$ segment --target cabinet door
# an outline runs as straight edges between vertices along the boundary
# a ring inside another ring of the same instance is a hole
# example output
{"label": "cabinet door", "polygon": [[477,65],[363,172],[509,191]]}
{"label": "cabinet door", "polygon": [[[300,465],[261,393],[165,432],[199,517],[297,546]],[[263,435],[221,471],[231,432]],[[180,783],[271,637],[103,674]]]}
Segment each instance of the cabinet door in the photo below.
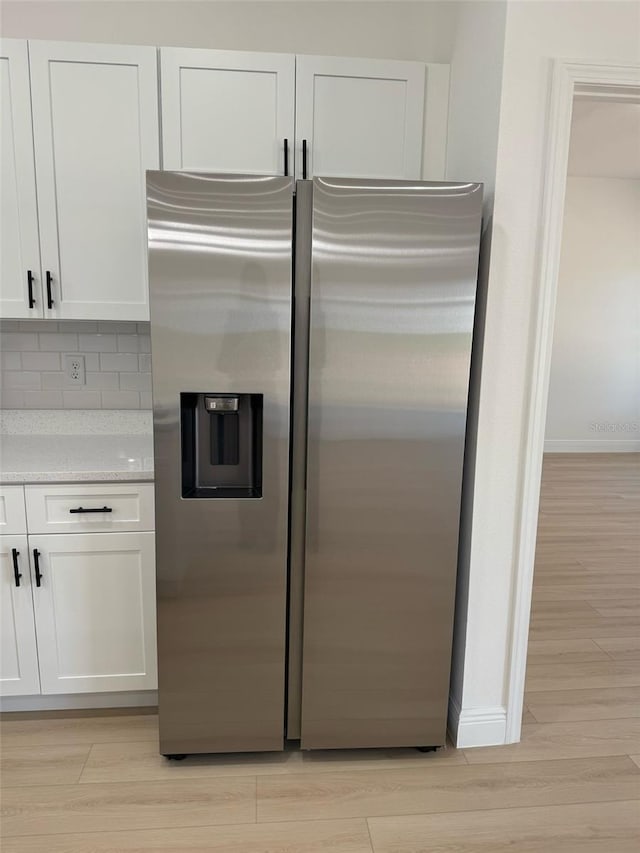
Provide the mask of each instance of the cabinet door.
{"label": "cabinet door", "polygon": [[161,48],[161,90],[163,141],[163,168],[170,170],[203,170],[217,172],[275,175],[285,174],[285,138],[289,147],[289,174],[293,174],[294,100],[295,60],[294,55],[171,48]]}
{"label": "cabinet door", "polygon": [[32,558],[36,549],[39,553],[38,564],[42,576],[40,587],[33,587],[42,692],[48,694],[155,689],[157,685],[155,626],[155,569],[153,533],[106,533],[101,534],[46,535],[28,537]]}
{"label": "cabinet door", "polygon": [[[46,317],[58,318],[148,320],[148,308],[145,170],[159,168],[159,138],[156,48],[41,42],[29,42],[40,234]],[[48,297],[47,272],[50,276],[51,301]]]}
{"label": "cabinet door", "polygon": [[[13,318],[42,317],[40,256],[39,252],[35,173],[33,147],[27,41],[2,39],[0,45],[0,243],[0,316]],[[29,298],[29,281],[33,299]]]}
{"label": "cabinet door", "polygon": [[7,696],[40,694],[40,687],[29,560],[26,535],[17,536],[3,535],[0,540],[0,695]]}
{"label": "cabinet door", "polygon": [[307,176],[419,179],[421,175],[425,80],[425,65],[421,63],[332,57],[298,56],[296,60],[296,177],[303,178],[301,148],[305,139],[307,147]]}

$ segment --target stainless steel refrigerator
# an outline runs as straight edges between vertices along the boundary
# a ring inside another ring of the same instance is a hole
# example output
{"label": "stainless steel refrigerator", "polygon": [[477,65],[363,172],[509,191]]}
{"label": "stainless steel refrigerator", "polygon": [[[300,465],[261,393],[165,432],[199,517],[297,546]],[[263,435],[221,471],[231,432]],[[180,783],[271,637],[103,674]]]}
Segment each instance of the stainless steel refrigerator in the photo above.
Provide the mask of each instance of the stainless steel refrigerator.
{"label": "stainless steel refrigerator", "polygon": [[326,178],[294,182],[292,178],[149,171],[148,176],[149,257],[154,415],[159,677],[160,751],[166,755],[283,749],[285,739],[300,739],[303,749],[390,746],[436,746],[445,743],[466,416],[481,214],[482,185]]}

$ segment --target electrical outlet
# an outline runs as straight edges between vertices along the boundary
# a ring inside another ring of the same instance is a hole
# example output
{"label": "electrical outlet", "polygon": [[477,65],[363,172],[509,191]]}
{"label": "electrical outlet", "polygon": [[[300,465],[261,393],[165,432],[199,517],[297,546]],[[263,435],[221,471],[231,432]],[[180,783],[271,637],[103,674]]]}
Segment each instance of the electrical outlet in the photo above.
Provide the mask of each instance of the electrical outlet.
{"label": "electrical outlet", "polygon": [[85,385],[86,380],[85,369],[85,360],[84,355],[73,354],[65,355],[65,375],[68,383],[74,385]]}

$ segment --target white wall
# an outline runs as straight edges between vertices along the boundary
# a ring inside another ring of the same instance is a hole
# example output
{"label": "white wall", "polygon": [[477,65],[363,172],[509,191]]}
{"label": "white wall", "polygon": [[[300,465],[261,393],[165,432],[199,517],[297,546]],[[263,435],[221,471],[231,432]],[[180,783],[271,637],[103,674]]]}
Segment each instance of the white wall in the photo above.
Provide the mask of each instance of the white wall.
{"label": "white wall", "polygon": [[607,2],[509,2],[507,15],[491,252],[479,411],[469,578],[468,612],[461,713],[477,723],[463,731],[467,743],[486,743],[488,733],[497,744],[506,740],[506,726],[501,733],[496,721],[505,716],[509,680],[515,570],[517,565],[521,481],[533,355],[532,323],[536,313],[537,271],[544,151],[552,62],[554,57],[609,62],[640,62],[640,8],[635,2]]}
{"label": "white wall", "polygon": [[463,2],[456,4],[456,25],[451,62],[450,94],[446,177],[450,180],[471,180],[484,182],[483,228],[474,335],[465,458],[458,574],[456,596],[456,614],[454,630],[449,724],[453,738],[462,737],[465,720],[461,712],[465,668],[466,632],[468,617],[471,542],[477,426],[487,290],[491,249],[492,221],[496,169],[506,14],[506,1],[493,2]]}
{"label": "white wall", "polygon": [[136,2],[72,2],[20,2],[5,0],[0,5],[0,31],[4,37],[220,48],[232,50],[247,50],[449,62],[453,34],[454,4],[443,2],[246,2],[239,0],[232,2],[191,2],[187,0]]}
{"label": "white wall", "polygon": [[[567,452],[640,450],[640,179],[569,176],[565,205],[561,264],[558,285],[545,442],[545,451]],[[614,125],[609,131],[615,134],[617,129]]]}

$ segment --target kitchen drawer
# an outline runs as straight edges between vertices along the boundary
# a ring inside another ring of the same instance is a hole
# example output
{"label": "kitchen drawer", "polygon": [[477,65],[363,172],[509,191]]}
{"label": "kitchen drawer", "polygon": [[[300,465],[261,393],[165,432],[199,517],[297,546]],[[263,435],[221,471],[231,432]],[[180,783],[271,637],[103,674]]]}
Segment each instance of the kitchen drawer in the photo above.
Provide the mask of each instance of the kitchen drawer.
{"label": "kitchen drawer", "polygon": [[71,485],[25,486],[28,526],[29,534],[134,531],[152,531],[154,527],[154,500],[152,483],[128,483],[92,485],[85,484]]}
{"label": "kitchen drawer", "polygon": [[24,492],[24,488],[21,484],[14,486],[0,486],[0,534],[4,534],[17,535],[26,533],[26,522]]}

